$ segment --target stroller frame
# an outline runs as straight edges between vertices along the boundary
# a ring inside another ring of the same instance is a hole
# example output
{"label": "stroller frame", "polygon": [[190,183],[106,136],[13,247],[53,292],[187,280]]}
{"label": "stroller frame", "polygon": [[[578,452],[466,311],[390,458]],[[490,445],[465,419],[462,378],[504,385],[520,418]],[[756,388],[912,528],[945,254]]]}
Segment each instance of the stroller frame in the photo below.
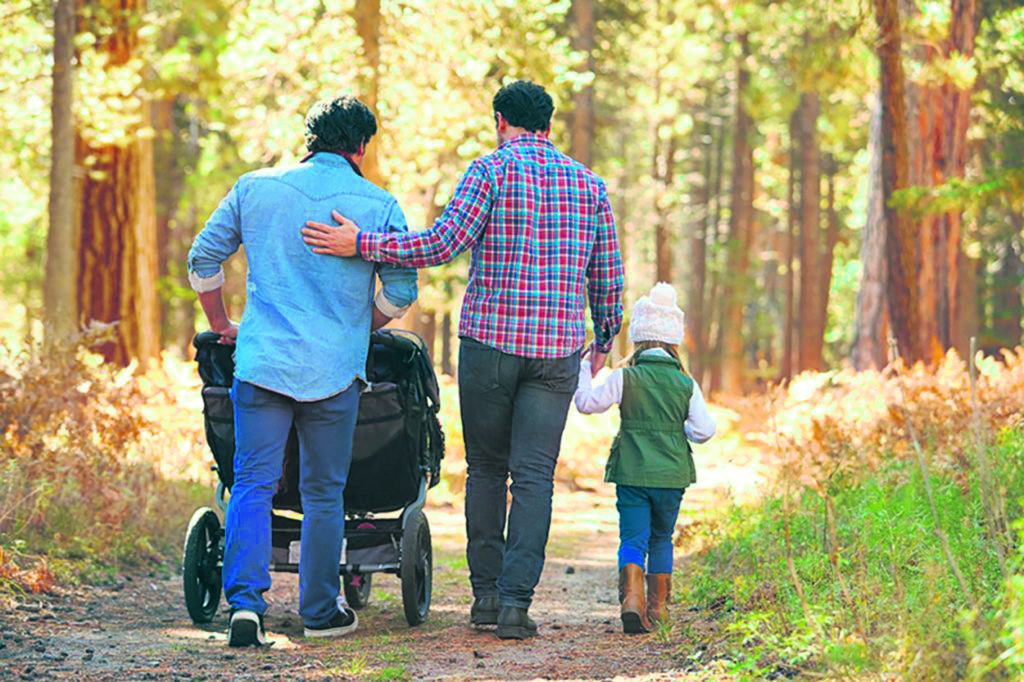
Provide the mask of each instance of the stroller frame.
{"label": "stroller frame", "polygon": [[[371,360],[374,348],[415,344],[412,357],[420,356],[418,366],[408,363],[407,370],[420,372],[418,386],[426,388],[420,402],[429,407],[425,410],[415,407],[403,410],[403,419],[413,412],[434,428],[424,427],[417,444],[419,451],[425,447],[429,455],[418,451],[419,484],[404,497],[392,498],[378,509],[345,508],[345,546],[339,565],[345,599],[350,607],[361,610],[369,603],[374,573],[388,573],[400,577],[404,616],[411,627],[420,624],[428,617],[431,599],[433,558],[429,523],[423,510],[428,489],[439,481],[439,460],[443,453],[443,436],[436,417],[439,406],[436,384],[423,341],[411,333],[383,331],[371,335]],[[208,623],[213,620],[220,603],[225,534],[218,513],[209,507],[202,507],[193,514],[186,532],[183,561],[183,583],[186,608],[195,623]],[[276,507],[271,512],[272,556],[268,567],[272,572],[297,573],[300,565],[294,555],[301,537],[301,521],[289,512],[299,511],[294,506]],[[218,349],[223,372],[218,377],[202,371],[204,360],[197,356],[203,376],[207,436],[216,459],[220,461],[227,444],[216,439],[217,425],[227,421],[211,414],[218,405],[223,408],[227,390],[224,385],[233,373],[233,362],[228,369],[223,350]],[[214,464],[219,477],[215,503],[222,513],[226,513],[229,484],[223,479],[233,480],[233,471],[226,473]],[[217,335],[206,333],[196,336],[197,350],[216,342]],[[424,373],[429,373],[429,381],[423,381]],[[402,407],[410,408],[407,398]],[[364,394],[372,392],[373,383]],[[397,512],[398,516],[381,516]],[[373,424],[381,419],[368,419]]]}

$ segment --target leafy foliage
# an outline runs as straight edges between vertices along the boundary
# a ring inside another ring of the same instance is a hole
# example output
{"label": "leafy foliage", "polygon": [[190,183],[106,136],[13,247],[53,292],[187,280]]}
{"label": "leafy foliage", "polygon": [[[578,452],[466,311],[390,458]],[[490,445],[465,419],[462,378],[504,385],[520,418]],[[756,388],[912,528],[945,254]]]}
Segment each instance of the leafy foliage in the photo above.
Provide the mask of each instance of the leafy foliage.
{"label": "leafy foliage", "polygon": [[[985,473],[975,447],[980,434],[1001,496],[1009,496],[1006,513],[1010,520],[1024,518],[1024,506],[1012,493],[1024,484],[1024,348],[980,361],[981,434],[974,430],[967,366],[951,352],[938,368],[892,366],[881,372],[835,372],[799,375],[787,390],[776,389],[766,411],[749,419],[762,425],[747,436],[782,458],[776,491],[759,504],[703,519],[684,541],[699,551],[680,577],[687,594],[719,628],[728,645],[712,653],[732,661],[735,671],[764,675],[803,669],[848,676],[873,671],[920,679],[1020,673],[1020,559],[1004,574],[988,518]],[[932,492],[926,490],[921,470],[913,464],[908,419],[925,445]],[[969,595],[960,586],[937,539],[940,533],[948,539],[953,561],[963,571]],[[937,521],[930,509],[930,496],[939,512]]]}
{"label": "leafy foliage", "polygon": [[[178,466],[171,458],[183,448],[193,457],[201,430],[183,438],[189,431],[181,429],[180,404],[166,411],[168,418],[163,424],[147,412],[147,402],[167,399],[167,384],[162,367],[136,378],[134,368],[114,371],[84,349],[102,338],[104,331],[88,333],[73,346],[45,355],[41,352],[6,354],[0,363],[0,545],[15,556],[44,554],[66,575],[120,562],[139,563],[162,561],[178,543],[177,535],[198,490],[183,480],[190,469]],[[177,509],[177,517],[167,511]]]}

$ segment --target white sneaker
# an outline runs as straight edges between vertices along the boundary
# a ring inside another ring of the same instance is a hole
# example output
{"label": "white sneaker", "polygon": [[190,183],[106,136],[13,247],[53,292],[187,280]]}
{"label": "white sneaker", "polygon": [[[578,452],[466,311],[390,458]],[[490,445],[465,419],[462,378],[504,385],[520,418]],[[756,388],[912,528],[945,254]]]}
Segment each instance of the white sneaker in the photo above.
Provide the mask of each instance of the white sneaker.
{"label": "white sneaker", "polygon": [[266,639],[262,616],[250,610],[238,610],[231,613],[229,624],[229,631],[228,646],[233,647],[266,646]]}

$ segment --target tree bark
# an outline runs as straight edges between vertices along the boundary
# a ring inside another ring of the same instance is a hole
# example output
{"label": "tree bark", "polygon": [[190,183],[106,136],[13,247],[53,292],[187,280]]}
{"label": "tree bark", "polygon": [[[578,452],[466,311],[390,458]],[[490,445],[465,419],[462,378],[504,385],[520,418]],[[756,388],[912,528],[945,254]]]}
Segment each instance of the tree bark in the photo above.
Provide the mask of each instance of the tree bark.
{"label": "tree bark", "polygon": [[[79,189],[80,204],[78,214],[81,238],[78,273],[78,307],[83,322],[117,323],[115,340],[104,344],[98,349],[108,361],[124,365],[134,359],[145,360],[159,353],[159,313],[156,292],[157,255],[155,204],[155,184],[152,140],[138,133],[149,128],[151,117],[149,104],[142,93],[138,93],[140,122],[137,129],[125,131],[125,142],[120,145],[96,144],[80,133],[76,141],[76,164],[85,169]],[[139,57],[139,40],[132,22],[145,11],[145,0],[107,0],[104,6],[112,23],[111,27],[83,26],[99,37],[95,48],[107,56],[109,66],[120,67]]]}
{"label": "tree bark", "polygon": [[821,319],[820,304],[822,296],[821,252],[820,187],[821,182],[820,155],[817,132],[817,122],[820,112],[820,102],[817,94],[806,92],[800,98],[800,259],[800,328],[798,344],[798,371],[823,370],[822,347],[825,322]]}
{"label": "tree bark", "polygon": [[910,220],[890,204],[894,193],[907,187],[908,175],[906,104],[904,98],[904,76],[901,51],[902,43],[898,0],[875,0],[876,20],[880,30],[879,53],[882,100],[882,180],[883,208],[887,245],[887,297],[890,323],[901,354],[909,364],[924,359],[917,331],[920,327],[914,272],[916,261],[914,227]]}
{"label": "tree bark", "polygon": [[687,299],[687,344],[689,351],[689,371],[698,383],[703,375],[706,351],[702,331],[704,327],[704,306],[707,272],[707,237],[711,208],[710,188],[712,181],[712,130],[711,119],[713,115],[714,91],[712,86],[708,84],[702,125],[696,131],[694,149],[700,149],[699,171],[701,178],[694,186],[694,204],[697,208],[697,217],[692,221],[691,244],[691,271],[688,284]]}
{"label": "tree bark", "polygon": [[795,192],[797,171],[797,152],[800,124],[799,109],[793,112],[789,122],[789,141],[790,145],[787,184],[787,206],[785,252],[784,256],[786,268],[784,282],[785,294],[783,342],[781,352],[781,377],[785,382],[793,377],[793,364],[795,329],[795,275],[794,271],[797,212]]}
{"label": "tree bark", "polygon": [[453,333],[452,316],[450,311],[445,311],[442,318],[441,329],[441,352],[440,365],[442,373],[448,376],[454,376],[454,369],[452,361],[452,339]]}
{"label": "tree bark", "polygon": [[[962,250],[958,264],[958,280],[961,284],[958,291],[960,299],[958,308],[961,312],[958,321],[958,338],[957,347],[970,347],[970,338],[978,336],[980,327],[980,318],[978,280],[983,277],[984,263],[979,259],[969,258]],[[1020,306],[1020,298],[1016,303]],[[967,354],[960,356],[967,358]]]}
{"label": "tree bark", "polygon": [[[659,160],[657,155],[654,160],[658,190],[658,194],[655,198],[656,230],[656,281],[673,283],[674,256],[673,251],[673,234],[674,230],[670,220],[670,210],[665,205],[664,198],[672,192],[672,188],[674,176],[674,160],[676,145],[676,139],[674,133],[670,138],[664,153],[664,158]],[[660,147],[656,144],[655,150]]]}
{"label": "tree bark", "polygon": [[[939,335],[944,347],[958,345],[959,290],[958,263],[961,258],[961,236],[962,214],[958,211],[952,211],[938,217],[941,241],[940,272],[942,286],[938,298]],[[943,180],[964,177],[968,158],[967,133],[973,87],[962,91],[952,83],[947,83],[943,88],[942,132],[944,136],[942,148],[943,158],[938,163],[943,171]],[[951,0],[950,39],[946,56],[956,52],[967,58],[973,58],[977,25],[977,11],[976,0]],[[963,357],[970,351],[967,347],[957,347]]]}
{"label": "tree bark", "polygon": [[[673,165],[675,149],[675,135],[671,133],[667,144],[662,140],[662,121],[655,117],[651,123],[652,152],[651,157],[651,176],[654,181],[654,187],[652,212],[655,223],[655,253],[656,281],[672,283],[672,230],[668,222],[668,212],[665,199],[670,190],[674,172]],[[662,94],[660,56],[655,68],[655,105],[656,111],[660,105]]]}
{"label": "tree bark", "polygon": [[[592,81],[574,94],[573,100],[574,104],[570,129],[572,158],[590,167],[593,162],[593,144],[595,125],[594,86]],[[572,0],[571,12],[574,26],[573,49],[586,55],[584,69],[596,77],[594,52],[595,42],[594,0]]]}
{"label": "tree bark", "polygon": [[733,181],[731,195],[730,229],[726,270],[728,281],[722,318],[722,389],[725,393],[740,394],[743,389],[745,370],[743,347],[743,310],[747,295],[747,275],[749,264],[750,247],[753,241],[753,210],[754,176],[753,149],[750,139],[753,132],[753,123],[744,102],[751,75],[744,64],[749,52],[748,35],[742,34],[739,39],[741,48],[737,77],[735,121],[733,152]]}
{"label": "tree bark", "polygon": [[999,268],[994,287],[994,297],[993,334],[1001,347],[1012,348],[1021,343],[1022,306],[1022,295],[1021,282],[1024,270],[1021,265],[1021,255],[1018,245],[1019,228],[1015,234],[1011,235],[1005,240],[1003,253],[999,262]]}
{"label": "tree bark", "polygon": [[73,110],[73,72],[75,21],[74,0],[58,0],[54,6],[54,42],[52,75],[51,130],[51,164],[49,196],[49,218],[44,287],[44,321],[45,341],[51,348],[75,331],[77,319],[75,284],[75,255],[77,249],[74,214],[75,195],[73,174],[75,157],[75,144]]}
{"label": "tree bark", "polygon": [[855,333],[852,356],[853,364],[856,370],[881,369],[886,363],[886,341],[885,334],[887,326],[885,290],[885,231],[881,183],[882,167],[882,105],[879,99],[872,110],[869,132],[869,163],[866,222],[863,230],[860,254],[862,273],[856,302]]}
{"label": "tree bark", "polygon": [[[711,274],[704,306],[704,322],[701,332],[701,343],[706,350],[706,358],[703,381],[709,381],[712,390],[720,390],[721,382],[721,310],[721,281],[720,268],[715,268]],[[710,192],[711,201],[713,205],[707,228],[708,238],[717,246],[723,245],[723,230],[721,229],[723,176],[726,159],[725,140],[726,142],[725,125],[719,120],[715,127],[714,170]],[[712,347],[712,324],[718,322],[715,339]],[[726,99],[727,93],[722,93],[719,99]]]}
{"label": "tree bark", "polygon": [[[194,331],[194,298],[180,296],[177,292],[188,289],[187,271],[184,266],[191,237],[195,234],[193,221],[182,220],[179,210],[185,190],[186,169],[198,160],[198,140],[193,140],[195,128],[183,119],[182,103],[174,96],[165,96],[153,103],[154,165],[162,171],[156,178],[156,224],[158,251],[158,269],[161,330],[160,344],[163,349],[178,346],[185,336],[188,340],[183,347],[187,349]],[[194,202],[190,202],[190,214],[195,212]],[[174,33],[167,37],[173,45]]]}
{"label": "tree bark", "polygon": [[420,319],[421,329],[421,333],[431,358],[432,364],[435,356],[435,348],[437,325],[437,317],[434,310],[426,310],[421,312]]}
{"label": "tree bark", "polygon": [[[632,206],[628,192],[611,192],[610,196],[615,196],[615,209],[617,237],[624,269],[625,290],[627,298],[630,290],[632,263],[631,243],[628,225],[631,218]],[[623,163],[624,167],[628,168],[630,163],[631,146],[628,131],[620,128],[617,137],[617,142],[619,157]],[[630,347],[628,333],[620,333],[613,347],[611,360],[614,364],[617,359],[625,358],[629,355]],[[628,317],[624,321],[628,329]],[[627,306],[626,315],[630,312]]]}
{"label": "tree bark", "polygon": [[824,247],[820,259],[820,268],[821,282],[817,313],[821,326],[821,344],[819,348],[819,355],[824,342],[824,335],[827,329],[828,309],[833,272],[835,249],[840,239],[840,233],[841,229],[836,205],[835,188],[835,181],[837,170],[834,158],[830,154],[826,158],[825,168],[827,192],[826,197],[826,235]]}
{"label": "tree bark", "polygon": [[379,97],[381,18],[380,0],[356,0],[353,9],[353,15],[356,25],[357,33],[362,43],[367,72],[360,80],[361,101],[378,117],[378,132],[368,145],[361,165],[361,169],[365,177],[377,185],[383,185],[383,177],[380,170],[378,152],[383,132],[383,125],[379,117],[377,105]]}
{"label": "tree bark", "polygon": [[[937,113],[942,106],[938,90],[929,84],[919,84],[911,81],[905,83],[905,99],[907,107],[908,137],[907,143],[908,165],[908,186],[932,187],[937,181],[934,148],[939,137]],[[942,354],[937,315],[936,295],[938,287],[937,250],[941,250],[936,216],[925,214],[915,219],[917,242],[915,249],[915,279],[920,324],[917,328],[918,341],[924,359],[937,360]],[[913,48],[914,57],[923,64],[931,63],[936,53],[931,45],[923,44]],[[904,16],[913,17],[920,11],[913,0],[900,0]]]}

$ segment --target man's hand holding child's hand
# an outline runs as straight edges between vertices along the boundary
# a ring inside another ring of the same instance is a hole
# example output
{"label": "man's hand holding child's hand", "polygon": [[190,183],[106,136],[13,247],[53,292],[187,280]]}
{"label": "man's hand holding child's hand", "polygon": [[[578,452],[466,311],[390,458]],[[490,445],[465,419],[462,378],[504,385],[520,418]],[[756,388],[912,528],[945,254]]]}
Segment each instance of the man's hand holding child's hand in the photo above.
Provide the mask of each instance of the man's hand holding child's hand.
{"label": "man's hand holding child's hand", "polygon": [[604,366],[608,355],[599,351],[598,350],[595,344],[591,344],[584,353],[582,359],[590,362],[591,368],[591,374],[594,378]]}

